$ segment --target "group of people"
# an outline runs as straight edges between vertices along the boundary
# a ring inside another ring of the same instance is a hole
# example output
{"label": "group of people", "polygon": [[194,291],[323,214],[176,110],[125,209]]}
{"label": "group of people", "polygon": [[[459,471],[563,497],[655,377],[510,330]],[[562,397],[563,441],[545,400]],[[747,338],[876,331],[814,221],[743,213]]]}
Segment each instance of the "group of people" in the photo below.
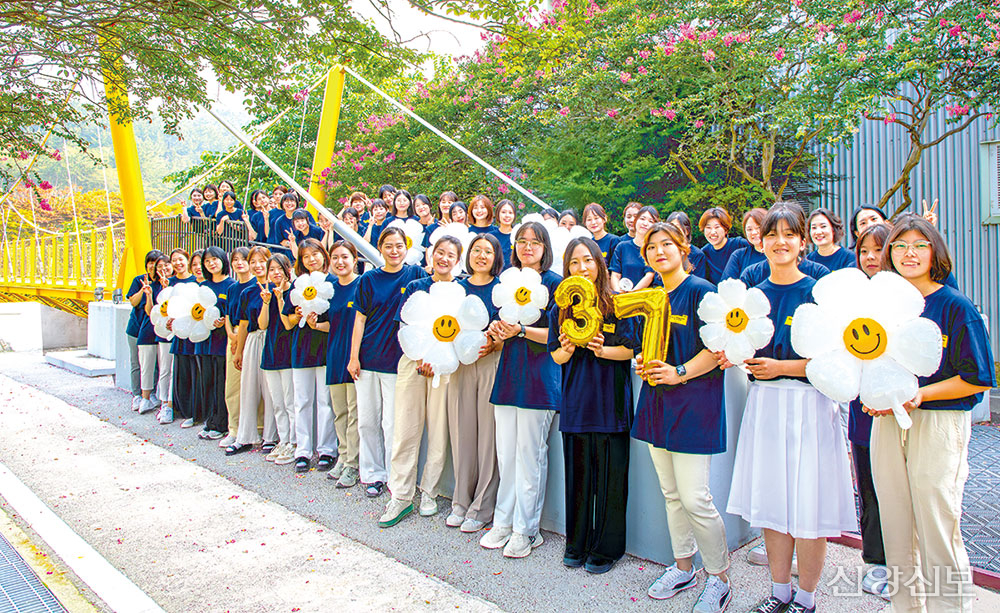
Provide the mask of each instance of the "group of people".
{"label": "group of people", "polygon": [[[127,332],[134,345],[133,409],[185,427],[203,426],[199,437],[217,441],[229,456],[260,448],[266,461],[325,472],[342,489],[361,483],[370,498],[390,492],[379,526],[390,528],[412,514],[434,516],[449,448],[456,482],[446,525],[471,534],[486,529],[479,544],[511,558],[524,558],[544,541],[538,525],[546,492],[548,437],[554,420],[563,437],[567,532],[564,565],[603,574],[625,554],[630,439],[646,442],[663,496],[675,562],[649,587],[648,596],[662,600],[698,585],[694,557],[699,552],[707,577],[694,611],[723,611],[732,597],[725,526],[710,489],[711,456],[727,451],[726,410],[743,410],[727,512],[741,516],[765,535],[750,560],[770,566],[772,593],[755,612],[813,611],[828,539],[857,528],[853,482],[861,495],[866,589],[891,600],[899,611],[971,609],[971,570],[959,530],[973,404],[997,382],[984,322],[972,302],[955,288],[949,249],[931,220],[907,214],[890,223],[879,208],[863,207],[846,224],[830,210],[805,211],[792,201],[750,210],[741,218],[744,237],[732,237],[733,217],[723,208],[709,208],[696,222],[708,244],[695,247],[691,220],[681,211],[661,220],[657,208],[630,202],[623,211],[627,235],[609,234],[605,209],[600,205],[543,214],[564,226],[583,225],[592,236],[572,238],[562,255],[562,270],[551,271],[554,255],[546,223],[526,220],[514,229],[516,205],[477,194],[467,206],[447,191],[433,208],[428,197],[383,185],[375,199],[353,193],[338,216],[378,249],[385,264],[362,266],[355,246],[301,208],[294,191],[254,192],[248,216],[227,182],[195,191],[185,216],[246,221],[260,243],[232,250],[152,252],[127,293],[133,309]],[[797,306],[810,302],[817,278],[844,267],[898,273],[925,296],[923,316],[937,323],[946,339],[940,366],[908,404],[914,426],[903,432],[893,418],[851,402],[845,440],[840,407],[807,383],[805,361],[792,348],[790,322]],[[404,355],[397,336],[408,299],[438,283],[454,283],[483,302],[490,319],[478,359],[433,383],[433,367]],[[761,290],[769,301],[774,338],[741,366],[703,346],[699,305],[718,283],[732,277]],[[158,336],[149,316],[164,288],[196,282],[214,291],[221,314],[209,339],[198,343]],[[661,286],[670,298],[670,326],[666,360],[643,359],[641,319],[615,317],[613,295]],[[548,304],[533,323],[513,325],[499,318],[494,296],[501,272],[510,267],[536,271],[549,294]],[[577,346],[560,329],[570,312],[554,303],[555,288],[571,275],[592,281],[604,324],[588,346]],[[326,312],[305,314],[290,299],[292,281],[306,273],[322,273],[335,289]],[[409,237],[392,219],[417,219],[425,229],[426,262],[405,264]],[[448,219],[477,233],[467,245],[447,234],[429,245],[432,230]],[[746,380],[745,406],[726,407],[727,385]],[[418,485],[418,455],[426,428],[428,453]],[[853,248],[839,245],[849,229]],[[914,591],[915,576],[931,587]],[[642,386],[633,405],[633,384]]]}

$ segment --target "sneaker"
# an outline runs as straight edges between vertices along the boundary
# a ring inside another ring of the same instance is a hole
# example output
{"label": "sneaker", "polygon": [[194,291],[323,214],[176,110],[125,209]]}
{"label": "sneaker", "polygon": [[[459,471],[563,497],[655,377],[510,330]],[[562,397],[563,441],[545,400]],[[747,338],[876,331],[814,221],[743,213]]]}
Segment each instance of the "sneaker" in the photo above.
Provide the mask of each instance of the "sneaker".
{"label": "sneaker", "polygon": [[528,556],[531,552],[531,550],[541,545],[544,541],[540,533],[532,536],[528,536],[513,532],[503,551],[504,557],[513,558],[523,558]]}
{"label": "sneaker", "polygon": [[189,418],[187,419],[181,423],[180,427],[183,428],[191,428],[195,426],[195,422],[193,418]]}
{"label": "sneaker", "polygon": [[752,613],[784,613],[789,610],[790,603],[785,603],[773,595],[768,597],[760,603],[752,611]]}
{"label": "sneaker", "polygon": [[465,519],[463,516],[456,514],[453,510],[446,519],[446,526],[451,528],[460,527],[464,523]]}
{"label": "sneaker", "polygon": [[[748,553],[747,560],[749,564],[761,566],[768,566],[768,557],[763,539],[760,544],[751,549]],[[797,558],[797,554],[793,553],[793,557],[791,569],[791,574],[798,576]]]}
{"label": "sneaker", "polygon": [[873,565],[868,570],[863,578],[861,586],[864,591],[882,598],[888,601],[889,587],[888,583],[889,575],[889,570],[883,565]]}
{"label": "sneaker", "polygon": [[283,444],[278,444],[271,449],[264,457],[264,461],[275,462],[278,457],[283,453],[285,445]]}
{"label": "sneaker", "polygon": [[480,545],[485,548],[490,549],[499,549],[505,547],[512,535],[512,526],[502,527],[495,525],[489,530],[488,530],[480,540]]}
{"label": "sneaker", "polygon": [[157,397],[155,393],[153,393],[150,397],[150,402],[152,403],[153,407],[154,408],[158,408],[162,405],[162,401]]}
{"label": "sneaker", "polygon": [[207,440],[209,431],[207,428],[199,432],[197,435],[198,438],[203,440]]}
{"label": "sneaker", "polygon": [[320,455],[316,465],[317,470],[321,472],[325,472],[330,471],[333,467],[336,461],[334,457],[329,455]]}
{"label": "sneaker", "polygon": [[232,434],[228,434],[219,441],[219,447],[224,448],[228,447],[236,442],[236,437]]}
{"label": "sneaker", "polygon": [[288,443],[283,445],[279,445],[280,451],[274,460],[275,465],[286,465],[295,461],[294,451],[294,447]]}
{"label": "sneaker", "polygon": [[226,435],[225,433],[213,430],[209,430],[206,434],[206,438],[210,440],[219,440],[225,437]]}
{"label": "sneaker", "polygon": [[412,514],[414,509],[412,501],[407,501],[391,498],[386,507],[385,511],[378,521],[379,527],[384,528],[392,527],[398,523],[408,515]]}
{"label": "sneaker", "polygon": [[422,492],[420,496],[419,507],[419,515],[423,517],[429,517],[438,514],[438,508],[436,496],[432,496],[426,492]]}
{"label": "sneaker", "polygon": [[138,411],[142,400],[142,396],[133,396],[131,403],[131,409],[134,411]]}
{"label": "sneaker", "polygon": [[327,476],[328,479],[335,481],[339,480],[343,472],[346,465],[345,461],[340,457],[338,456],[337,462],[330,471]]}
{"label": "sneaker", "polygon": [[602,556],[597,556],[591,555],[585,562],[584,567],[586,571],[592,574],[602,574],[610,571],[614,566],[617,560],[606,558]]}
{"label": "sneaker", "polygon": [[343,472],[335,487],[343,489],[351,488],[358,484],[359,476],[359,472],[358,468],[350,466],[346,466],[343,471]]}
{"label": "sneaker", "polygon": [[649,597],[659,600],[668,599],[674,596],[681,591],[695,587],[697,583],[696,575],[694,571],[685,571],[681,570],[674,564],[667,568],[665,572],[651,585],[647,591]]}
{"label": "sneaker", "polygon": [[385,490],[385,483],[381,481],[377,481],[367,485],[365,489],[365,495],[370,498],[375,498],[380,496]]}
{"label": "sneaker", "polygon": [[309,471],[311,466],[310,458],[302,457],[296,457],[295,460],[295,473],[304,473]]}
{"label": "sneaker", "polygon": [[155,407],[150,399],[141,398],[139,403],[138,412],[140,414],[144,414],[153,411]]}
{"label": "sneaker", "polygon": [[727,607],[731,599],[732,594],[728,583],[713,575],[709,575],[704,588],[693,609],[693,613],[722,613]]}
{"label": "sneaker", "polygon": [[466,518],[463,522],[460,527],[460,531],[464,533],[473,533],[477,532],[485,527],[486,523],[482,521],[471,518]]}
{"label": "sneaker", "polygon": [[172,407],[164,405],[161,408],[156,417],[159,423],[163,425],[169,424],[174,421],[173,411]]}
{"label": "sneaker", "polygon": [[816,607],[815,606],[809,607],[793,601],[792,603],[788,604],[787,608],[785,609],[786,613],[815,613]]}

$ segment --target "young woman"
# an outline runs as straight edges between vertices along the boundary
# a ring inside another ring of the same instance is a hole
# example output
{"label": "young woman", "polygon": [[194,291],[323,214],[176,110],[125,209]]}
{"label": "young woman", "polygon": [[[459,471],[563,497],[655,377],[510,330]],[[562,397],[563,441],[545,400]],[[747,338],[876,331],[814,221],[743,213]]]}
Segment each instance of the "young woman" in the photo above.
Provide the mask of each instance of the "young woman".
{"label": "young woman", "polygon": [[217,212],[215,218],[217,223],[216,228],[216,234],[222,235],[226,227],[226,221],[240,222],[241,221],[247,221],[245,210],[236,206],[237,202],[235,193],[231,191],[223,192],[221,206]]}
{"label": "young woman", "polygon": [[496,227],[493,223],[494,217],[494,206],[491,200],[484,195],[475,195],[470,201],[469,208],[469,216],[470,220],[469,229],[475,233],[487,233],[494,234],[496,231]]}
{"label": "young woman", "polygon": [[550,270],[553,258],[548,232],[540,222],[527,222],[518,227],[512,265],[518,268],[530,268],[538,272],[549,293],[549,303],[537,321],[527,325],[512,325],[498,319],[490,325],[490,336],[504,343],[490,400],[495,406],[497,457],[500,479],[492,529],[479,541],[487,549],[503,548],[505,557],[523,558],[544,541],[538,529],[546,485],[548,437],[551,424],[561,404],[559,369],[546,349],[548,336],[546,311],[554,305],[554,292],[562,278]]}
{"label": "young woman", "polygon": [[[690,248],[690,252],[687,259],[691,267],[690,274],[704,279],[707,278],[707,262],[703,251],[692,243],[692,226],[689,216],[683,211],[674,211],[668,215],[666,222],[675,224],[682,229],[687,237]],[[658,277],[654,284],[659,282]]]}
{"label": "young woman", "polygon": [[257,189],[253,191],[250,196],[250,203],[251,209],[246,220],[250,241],[265,242],[267,239],[267,230],[270,226],[270,197],[265,191]]}
{"label": "young woman", "polygon": [[[768,298],[775,331],[770,343],[745,362],[751,377],[746,408],[742,420],[727,511],[740,516],[763,531],[772,583],[772,594],[754,610],[764,612],[780,610],[793,601],[791,570],[793,554],[797,554],[799,589],[794,594],[795,611],[815,611],[815,591],[821,575],[826,552],[826,539],[857,528],[853,489],[838,405],[808,384],[805,377],[806,360],[797,355],[791,347],[790,319],[800,304],[813,302],[812,291],[815,281],[798,270],[798,259],[805,247],[806,225],[801,209],[777,204],[769,211],[762,225],[763,244],[771,276],[757,286]],[[720,354],[720,366],[733,366]]]}
{"label": "young woman", "polygon": [[319,225],[312,223],[310,214],[305,209],[297,209],[292,216],[292,227],[282,245],[287,247],[291,252],[294,258],[298,258],[298,245],[303,241],[307,239],[314,239],[322,243],[325,233]]}
{"label": "young woman", "polygon": [[466,204],[460,201],[452,203],[449,209],[449,217],[452,223],[461,223],[468,226],[468,213]]}
{"label": "young woman", "polygon": [[364,237],[370,244],[376,245],[380,237],[382,232],[388,225],[391,220],[388,217],[389,208],[387,204],[380,199],[372,200],[371,215],[371,219],[365,232]]}
{"label": "young woman", "polygon": [[555,221],[558,225],[558,221],[560,214],[557,210],[547,207],[542,210],[541,214],[544,220],[550,220]]}
{"label": "young woman", "polygon": [[458,201],[458,197],[456,193],[451,191],[444,191],[439,197],[438,209],[437,214],[438,219],[445,223],[451,219],[449,212],[452,204]]}
{"label": "young woman", "polygon": [[[289,234],[294,232],[294,225],[293,221],[295,212],[299,209],[299,198],[293,191],[281,197],[280,205],[283,215],[274,215],[268,233],[268,243],[274,246],[271,251],[283,253],[287,257],[291,255],[290,246],[286,246],[283,242],[289,240]],[[315,221],[310,213],[305,211],[309,225],[314,225]]]}
{"label": "young woman", "polygon": [[[233,193],[237,193],[235,187],[231,181],[227,180],[222,180],[218,185],[218,194],[224,194],[228,192]],[[234,198],[235,203],[235,207],[240,209],[244,208],[241,202]]]}
{"label": "young woman", "polygon": [[[261,363],[266,332],[259,327],[259,311],[262,307],[261,293],[268,283],[267,263],[272,254],[265,247],[255,246],[248,251],[247,262],[252,277],[249,283],[238,283],[238,287],[242,285],[236,305],[231,311],[230,318],[236,328],[237,346],[234,364],[239,372],[239,398],[236,404],[239,414],[235,424],[230,415],[230,435],[233,439],[226,447],[226,455],[233,455],[250,450],[260,439],[258,432],[258,413],[262,400],[264,405],[264,445],[261,450],[266,455],[274,449],[277,438],[270,392],[261,369]],[[258,316],[251,316],[251,308],[257,308]],[[237,263],[236,250],[232,262],[235,269]],[[227,404],[231,410],[233,406],[227,394]]]}
{"label": "young woman", "polygon": [[632,401],[630,366],[634,345],[631,320],[617,320],[614,313],[609,274],[599,245],[590,238],[575,238],[570,241],[565,251],[563,277],[580,276],[590,280],[596,288],[598,309],[603,317],[603,323],[596,336],[585,346],[576,346],[561,329],[563,322],[574,317],[573,308],[552,308],[548,317],[548,348],[555,363],[561,365],[561,398],[559,428],[562,433],[565,467],[567,543],[562,563],[569,567],[584,567],[588,572],[599,574],[609,571],[625,553],[626,537],[626,510]]}
{"label": "young woman", "polygon": [[[173,422],[175,415],[187,417],[191,415],[192,391],[195,387],[197,371],[193,353],[194,344],[176,337],[170,341],[170,351],[173,370],[170,386],[172,405],[162,407],[157,416],[159,423],[165,425]],[[184,249],[176,248],[169,254],[173,272],[171,282],[175,285],[186,283],[197,283],[197,280],[190,270],[190,256]]]}
{"label": "young woman", "polygon": [[558,221],[558,225],[567,229],[571,229],[580,224],[580,218],[576,211],[572,209],[566,209],[559,213]]}
{"label": "young woman", "polygon": [[348,371],[356,383],[358,414],[360,476],[368,497],[377,497],[384,491],[391,460],[394,419],[394,399],[398,365],[402,354],[397,337],[398,323],[395,317],[402,305],[407,283],[428,275],[420,266],[403,264],[407,250],[405,233],[399,227],[387,227],[379,237],[377,246],[385,262],[383,266],[367,271],[360,280],[355,301],[356,313],[351,341]]}
{"label": "young woman", "polygon": [[[448,449],[447,399],[450,386],[450,375],[442,376],[437,389],[432,386],[433,371],[430,366],[411,360],[403,354],[398,362],[395,396],[395,415],[393,431],[390,473],[388,486],[392,496],[378,522],[380,527],[391,527],[414,511],[413,499],[416,488],[418,459],[425,425],[428,433],[426,458],[420,484],[421,495],[418,507],[420,516],[433,516],[439,511],[436,500]],[[456,237],[444,236],[436,242],[431,255],[432,275],[412,281],[405,287],[404,300],[419,291],[428,291],[433,283],[453,281],[451,270],[460,262],[462,244]],[[400,308],[396,315],[397,324],[401,323]]]}
{"label": "young woman", "polygon": [[706,260],[706,279],[715,285],[722,280],[724,270],[732,253],[739,249],[750,246],[749,242],[741,237],[728,238],[728,233],[732,226],[732,219],[728,212],[720,207],[712,207],[705,211],[699,219],[699,227],[708,242],[702,250]]}
{"label": "young woman", "polygon": [[494,234],[498,240],[503,254],[503,267],[506,268],[510,263],[512,247],[511,237],[514,223],[516,219],[516,212],[515,205],[511,200],[505,199],[498,202],[495,212],[497,221],[497,229]]}
{"label": "young woman", "polygon": [[213,440],[219,440],[225,437],[229,426],[229,421],[226,400],[226,391],[227,355],[229,344],[226,327],[229,295],[234,290],[235,282],[229,277],[230,269],[227,254],[219,247],[213,246],[205,249],[202,266],[205,272],[205,279],[200,285],[210,288],[216,295],[216,304],[222,316],[213,322],[213,329],[208,339],[195,344],[195,351],[200,361],[200,386],[198,398],[205,410],[205,426],[198,438]]}
{"label": "young woman", "polygon": [[850,221],[850,228],[853,240],[857,241],[859,234],[872,225],[884,223],[887,219],[885,213],[878,207],[867,205],[856,208]]}
{"label": "young woman", "polygon": [[[205,407],[200,397],[200,392],[202,375],[201,358],[197,353],[196,344],[188,340],[175,337],[172,342],[171,351],[174,355],[174,364],[175,378],[172,387],[174,391],[174,416],[183,418],[180,428],[190,428],[205,420]],[[198,250],[191,254],[188,263],[190,273],[186,281],[201,284],[204,280],[202,264],[204,250]],[[172,262],[180,259],[176,249],[172,254]],[[180,252],[186,257],[186,252]],[[172,324],[168,320],[168,327]]]}
{"label": "young woman", "polygon": [[754,208],[745,213],[742,219],[744,234],[750,246],[736,250],[730,257],[723,274],[723,280],[733,278],[739,279],[745,269],[752,265],[766,260],[763,251],[760,233],[760,226],[767,212],[764,208]]}
{"label": "young woman", "polygon": [[413,207],[416,218],[424,228],[424,245],[425,249],[430,247],[429,240],[430,235],[440,226],[437,220],[433,215],[431,204],[429,198],[423,194],[417,194],[414,198]]}
{"label": "young woman", "polygon": [[626,230],[626,234],[622,236],[620,240],[631,239],[635,239],[635,228],[634,224],[636,216],[643,205],[640,203],[632,201],[628,203],[623,210],[623,224]]}
{"label": "young woman", "polygon": [[248,318],[256,318],[259,329],[265,332],[260,365],[270,397],[273,410],[278,444],[263,458],[278,465],[290,464],[295,458],[295,421],[294,410],[295,402],[291,366],[291,354],[292,332],[285,327],[281,314],[284,304],[290,302],[292,272],[289,260],[282,254],[274,254],[267,261],[268,284],[261,286],[259,299],[248,304]]}
{"label": "young woman", "polygon": [[[499,480],[496,457],[496,444],[494,420],[495,408],[490,399],[494,385],[500,354],[500,344],[488,337],[487,345],[480,351],[478,360],[468,365],[463,364],[451,375],[448,399],[448,428],[450,437],[455,484],[451,512],[446,520],[447,527],[460,527],[462,532],[473,533],[481,529],[493,519]],[[496,320],[498,309],[493,303],[492,292],[504,267],[501,245],[494,235],[480,234],[471,241],[466,256],[466,267],[471,275],[459,281],[469,295],[479,296],[489,313],[491,322]]]}
{"label": "young woman", "polygon": [[[171,341],[156,335],[157,347],[157,367],[159,371],[156,388],[161,406],[156,418],[163,424],[165,419],[169,415],[169,423],[173,418],[173,390],[172,386],[173,378],[173,356],[171,352]],[[152,300],[146,302],[145,308],[148,317],[154,307],[160,293],[173,283],[174,268],[170,258],[163,256],[157,260],[157,281],[153,284],[152,295]]]}
{"label": "young woman", "polygon": [[413,217],[412,210],[412,198],[409,192],[405,190],[399,190],[392,196],[389,220],[399,219],[404,221]]}
{"label": "young woman", "polygon": [[[141,303],[145,316],[141,319],[137,341],[138,354],[140,365],[141,390],[142,400],[137,411],[142,414],[153,410],[163,403],[169,400],[171,368],[169,352],[164,348],[165,357],[160,358],[160,341],[166,344],[165,340],[156,336],[150,315],[159,293],[169,285],[169,279],[172,269],[169,258],[160,252],[153,264],[154,274],[143,282],[141,291],[143,295]],[[155,403],[151,397],[155,388],[159,395]],[[159,379],[160,387],[154,387]]]}
{"label": "young woman", "polygon": [[894,611],[971,611],[974,598],[971,569],[960,529],[963,490],[968,474],[968,451],[971,429],[970,411],[997,382],[992,352],[983,318],[969,298],[942,283],[952,270],[951,258],[942,236],[927,219],[914,215],[903,215],[895,222],[882,253],[882,269],[896,272],[918,289],[925,299],[922,316],[934,322],[941,330],[944,347],[939,369],[929,377],[920,377],[917,395],[904,405],[914,423],[908,431],[902,431],[890,412],[867,411],[878,416],[872,427],[870,452],[880,515],[888,520],[881,525],[887,564],[900,588],[891,597]]}
{"label": "young woman", "polygon": [[357,484],[359,476],[359,445],[357,395],[355,384],[347,369],[355,318],[354,304],[359,283],[357,268],[358,255],[355,246],[345,241],[337,241],[330,250],[331,269],[337,278],[334,295],[330,302],[327,321],[316,325],[319,330],[328,329],[328,338],[326,378],[335,419],[334,424],[338,442],[338,460],[326,478],[336,482],[338,488],[350,488]]}
{"label": "young woman", "polygon": [[[314,313],[306,316],[306,326],[298,326],[302,316],[301,308],[288,301],[283,304],[282,319],[286,328],[292,331],[291,350],[291,367],[294,392],[296,449],[295,454],[295,472],[309,472],[314,453],[318,455],[317,470],[327,471],[333,468],[336,454],[334,420],[329,393],[326,386],[326,357],[328,341],[328,333],[318,329],[318,324],[327,320],[328,312],[318,315]],[[299,256],[295,264],[295,274],[299,276],[316,272],[325,273],[327,281],[336,286],[339,281],[329,273],[329,256],[318,240],[306,238],[299,246]]]}
{"label": "young woman", "polygon": [[653,283],[654,273],[646,264],[641,253],[641,247],[644,236],[650,227],[660,221],[658,211],[653,206],[644,206],[640,210],[635,220],[635,237],[631,240],[622,240],[615,247],[609,266],[613,291],[620,292],[637,290],[647,288]]}
{"label": "young woman", "polygon": [[844,225],[839,216],[826,208],[820,208],[813,211],[808,218],[809,238],[815,249],[805,256],[810,260],[822,265],[831,271],[854,267],[856,262],[854,253],[841,247],[837,244],[844,236]]}
{"label": "young woman", "polygon": [[225,319],[225,328],[228,342],[225,354],[225,400],[227,415],[227,435],[220,440],[219,446],[225,449],[234,444],[237,436],[241,411],[241,384],[242,374],[240,370],[245,334],[241,339],[239,331],[240,316],[239,311],[242,293],[250,287],[256,287],[257,281],[251,271],[249,263],[249,250],[245,247],[238,247],[229,254],[230,271],[235,274],[235,282],[227,292],[227,309],[221,313]]}
{"label": "young woman", "polygon": [[163,252],[154,249],[146,254],[144,264],[146,273],[136,276],[132,281],[126,294],[128,300],[132,307],[126,329],[126,336],[130,354],[131,372],[132,410],[138,411],[142,409],[147,412],[151,407],[142,401],[149,397],[142,395],[141,374],[138,345],[139,332],[143,321],[146,317],[145,304],[146,294],[144,290],[156,277],[156,262]]}
{"label": "young woman", "polygon": [[380,186],[378,193],[378,198],[382,200],[387,203],[392,203],[394,199],[395,194],[397,190],[394,186],[387,184]]}
{"label": "young woman", "polygon": [[219,206],[218,199],[219,189],[213,184],[208,184],[202,189],[203,197],[203,202],[202,207],[207,218],[214,218]]}
{"label": "young woman", "polygon": [[[765,258],[763,261],[747,266],[740,275],[740,280],[748,287],[754,287],[768,279],[771,273],[769,259]],[[797,259],[799,271],[816,281],[831,272],[828,268],[805,257],[805,250],[802,250]],[[802,217],[805,221],[805,214],[802,205],[794,201],[780,201],[771,206],[771,210],[782,208],[791,210],[793,214]],[[808,224],[804,226],[808,232]]]}
{"label": "young woman", "polygon": [[192,218],[208,218],[209,216],[203,207],[204,201],[204,195],[201,189],[196,187],[191,190],[189,195],[189,199],[191,203],[186,209],[181,212],[181,218],[184,223],[189,223]]}
{"label": "young woman", "polygon": [[587,230],[591,232],[595,241],[601,249],[602,256],[607,264],[613,255],[614,248],[620,238],[607,232],[606,227],[608,217],[604,207],[597,203],[588,203],[583,210],[583,223]]}
{"label": "young woman", "polygon": [[710,283],[689,273],[687,236],[678,225],[656,224],[646,235],[643,252],[649,264],[660,277],[669,297],[671,318],[666,362],[642,357],[637,360],[637,369],[645,379],[640,392],[632,435],[647,444],[666,504],[667,520],[675,562],[649,587],[648,594],[654,599],[667,599],[698,584],[693,563],[694,554],[700,551],[708,578],[695,611],[724,611],[731,598],[727,573],[729,557],[724,523],[713,501],[709,480],[712,455],[725,452],[727,440],[723,390],[723,377],[714,354],[705,348],[698,333],[703,324],[698,314],[702,299],[716,288]]}

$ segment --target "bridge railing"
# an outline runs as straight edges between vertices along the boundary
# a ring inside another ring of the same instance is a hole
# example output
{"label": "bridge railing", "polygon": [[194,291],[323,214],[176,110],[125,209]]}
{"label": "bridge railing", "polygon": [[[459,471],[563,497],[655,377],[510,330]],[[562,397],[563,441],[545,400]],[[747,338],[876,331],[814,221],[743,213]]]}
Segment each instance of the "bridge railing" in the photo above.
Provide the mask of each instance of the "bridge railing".
{"label": "bridge railing", "polygon": [[248,226],[241,222],[226,221],[222,234],[217,233],[217,221],[201,218],[191,218],[188,222],[184,222],[179,215],[152,219],[150,222],[153,248],[168,254],[175,248],[181,248],[190,253],[212,246],[219,246],[227,253],[240,246],[248,247],[255,244],[268,245],[250,240]]}

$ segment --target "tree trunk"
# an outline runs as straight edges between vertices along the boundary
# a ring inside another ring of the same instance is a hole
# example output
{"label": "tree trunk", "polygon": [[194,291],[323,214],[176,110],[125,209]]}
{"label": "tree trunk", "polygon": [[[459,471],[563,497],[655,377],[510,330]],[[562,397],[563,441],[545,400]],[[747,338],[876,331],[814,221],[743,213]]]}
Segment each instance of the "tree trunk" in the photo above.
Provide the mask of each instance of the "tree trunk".
{"label": "tree trunk", "polygon": [[894,219],[911,205],[912,201],[910,193],[910,175],[913,169],[919,164],[923,150],[926,148],[918,139],[911,136],[911,151],[896,181],[882,196],[879,202],[879,206],[884,212],[890,200],[898,191],[903,190],[903,203],[896,208],[889,217],[890,220]]}

